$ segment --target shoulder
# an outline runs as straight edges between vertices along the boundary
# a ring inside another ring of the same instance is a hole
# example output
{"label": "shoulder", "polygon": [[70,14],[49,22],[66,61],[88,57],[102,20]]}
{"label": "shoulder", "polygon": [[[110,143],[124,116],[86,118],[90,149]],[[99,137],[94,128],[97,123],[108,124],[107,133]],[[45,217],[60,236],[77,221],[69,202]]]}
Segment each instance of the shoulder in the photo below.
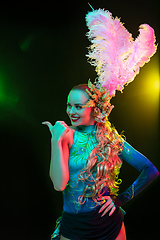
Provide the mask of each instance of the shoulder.
{"label": "shoulder", "polygon": [[69,126],[70,130],[72,130],[74,133],[76,129],[76,127],[72,126]]}
{"label": "shoulder", "polygon": [[76,128],[72,126],[69,126],[69,130],[65,135],[63,139],[63,143],[64,141],[67,145],[68,143],[68,145],[70,149],[73,143],[75,130]]}

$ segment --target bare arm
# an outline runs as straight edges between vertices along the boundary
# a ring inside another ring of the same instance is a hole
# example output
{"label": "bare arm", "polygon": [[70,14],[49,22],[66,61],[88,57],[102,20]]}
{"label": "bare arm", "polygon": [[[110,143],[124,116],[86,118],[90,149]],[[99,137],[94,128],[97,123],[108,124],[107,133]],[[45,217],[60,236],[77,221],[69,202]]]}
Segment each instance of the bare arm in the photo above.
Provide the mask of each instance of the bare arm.
{"label": "bare arm", "polygon": [[50,173],[50,177],[53,183],[55,190],[59,191],[63,191],[65,188],[68,182],[69,178],[68,159],[69,159],[69,149],[68,144],[66,140],[60,140],[59,142],[55,141],[52,137],[51,142],[51,154]]}
{"label": "bare arm", "polygon": [[49,170],[50,177],[53,183],[55,190],[59,191],[63,191],[65,188],[68,182],[69,178],[69,170],[68,166],[69,154],[69,145],[71,144],[72,136],[72,132],[67,125],[62,121],[58,121],[53,127],[52,124],[48,122],[46,122],[42,123],[48,126],[52,136],[51,139],[51,155],[50,172]]}

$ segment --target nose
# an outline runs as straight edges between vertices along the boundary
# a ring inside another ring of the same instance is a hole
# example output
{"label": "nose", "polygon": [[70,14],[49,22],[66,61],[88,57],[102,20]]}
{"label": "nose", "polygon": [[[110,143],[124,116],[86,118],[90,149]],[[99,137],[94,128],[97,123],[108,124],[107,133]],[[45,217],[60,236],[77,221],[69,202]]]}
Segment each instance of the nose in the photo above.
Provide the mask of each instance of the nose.
{"label": "nose", "polygon": [[70,115],[72,115],[76,113],[76,110],[74,106],[72,106],[72,107],[69,111]]}

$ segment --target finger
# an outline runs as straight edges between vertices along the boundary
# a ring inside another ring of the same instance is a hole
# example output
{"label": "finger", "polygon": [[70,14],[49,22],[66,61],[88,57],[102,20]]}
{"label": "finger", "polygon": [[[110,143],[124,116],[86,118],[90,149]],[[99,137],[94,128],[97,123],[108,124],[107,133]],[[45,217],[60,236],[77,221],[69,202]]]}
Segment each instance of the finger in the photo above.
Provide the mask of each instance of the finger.
{"label": "finger", "polygon": [[68,128],[66,128],[66,132],[64,133],[67,133],[71,130]]}
{"label": "finger", "polygon": [[69,126],[63,121],[56,121],[55,126],[60,125],[64,127],[69,131]]}
{"label": "finger", "polygon": [[106,207],[104,213],[102,214],[106,214],[114,205],[114,203],[112,203]]}
{"label": "finger", "polygon": [[57,123],[61,125],[68,125],[63,121],[56,121],[55,125],[56,123],[57,125]]}
{"label": "finger", "polygon": [[52,125],[49,121],[45,121],[41,123],[44,125],[50,126],[48,125],[52,126]]}
{"label": "finger", "polygon": [[102,207],[101,208],[100,212],[101,212],[113,202],[109,200],[105,203],[104,203]]}
{"label": "finger", "polygon": [[111,209],[114,207],[114,203],[113,203],[109,205],[106,209],[101,216],[102,217]]}
{"label": "finger", "polygon": [[110,217],[116,209],[115,205],[110,212],[109,215]]}
{"label": "finger", "polygon": [[64,135],[70,131],[70,129],[68,125],[64,122],[62,125],[65,129]]}
{"label": "finger", "polygon": [[66,128],[68,130],[69,130],[69,126],[63,121],[61,121],[60,124]]}
{"label": "finger", "polygon": [[104,196],[106,197],[101,197],[97,198],[98,202],[99,200],[101,204],[108,202],[108,200],[112,199],[109,197],[111,196]]}
{"label": "finger", "polygon": [[48,126],[49,130],[51,133],[52,135],[52,128],[53,126],[50,122],[46,121],[44,122],[42,122],[42,124]]}
{"label": "finger", "polygon": [[112,198],[109,196],[105,196],[97,198],[97,200],[102,200],[106,199],[107,200]]}
{"label": "finger", "polygon": [[103,210],[111,204],[112,204],[112,200],[109,200],[100,208],[99,213],[103,211]]}

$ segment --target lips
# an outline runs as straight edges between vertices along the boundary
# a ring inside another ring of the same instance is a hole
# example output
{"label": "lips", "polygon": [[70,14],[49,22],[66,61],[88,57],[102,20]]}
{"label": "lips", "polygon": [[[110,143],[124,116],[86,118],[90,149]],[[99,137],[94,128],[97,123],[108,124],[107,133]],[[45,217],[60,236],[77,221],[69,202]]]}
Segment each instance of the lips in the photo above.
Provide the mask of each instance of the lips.
{"label": "lips", "polygon": [[71,117],[71,120],[74,122],[76,122],[81,118],[77,117]]}

